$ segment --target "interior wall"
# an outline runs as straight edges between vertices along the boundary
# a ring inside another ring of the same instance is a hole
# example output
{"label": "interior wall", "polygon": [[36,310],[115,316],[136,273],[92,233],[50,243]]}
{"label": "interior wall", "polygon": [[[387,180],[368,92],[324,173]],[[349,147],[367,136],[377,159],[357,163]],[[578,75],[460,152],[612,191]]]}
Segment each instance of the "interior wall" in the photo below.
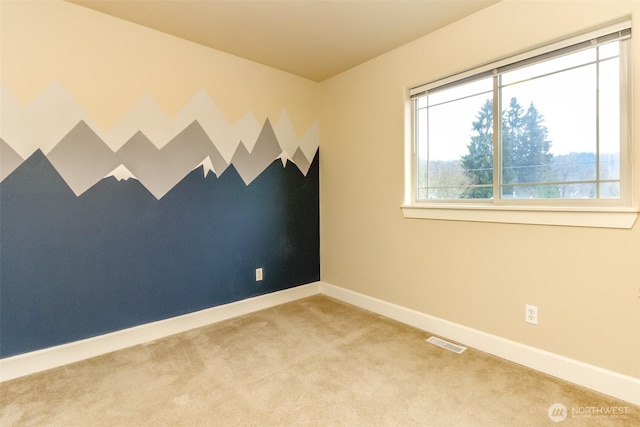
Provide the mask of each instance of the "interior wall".
{"label": "interior wall", "polygon": [[[16,355],[319,280],[319,84],[62,1],[3,1],[0,5],[0,112],[0,357]],[[263,268],[263,280],[256,281],[256,268]]]}
{"label": "interior wall", "polygon": [[[640,223],[629,230],[412,219],[404,219],[400,207],[404,200],[404,178],[408,88],[461,72],[580,32],[631,17],[634,28],[640,28],[640,4],[635,1],[514,1],[504,1],[322,83],[323,157],[321,167],[321,275],[323,281],[495,335],[630,376],[640,377]],[[634,143],[638,143],[640,128],[640,42],[634,42]],[[539,324],[535,326],[524,322],[525,303],[539,306]],[[633,164],[640,171],[640,150],[635,150]],[[634,184],[640,186],[637,172]]]}

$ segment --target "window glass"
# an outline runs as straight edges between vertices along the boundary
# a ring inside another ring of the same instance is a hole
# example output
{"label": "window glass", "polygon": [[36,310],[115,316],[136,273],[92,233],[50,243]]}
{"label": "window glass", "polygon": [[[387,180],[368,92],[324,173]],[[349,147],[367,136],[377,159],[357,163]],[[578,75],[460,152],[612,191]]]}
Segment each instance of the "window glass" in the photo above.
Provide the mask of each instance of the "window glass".
{"label": "window glass", "polygon": [[[599,155],[601,179],[607,180],[611,179],[620,180],[620,84],[619,61],[618,57],[612,59],[603,61],[600,68],[599,81],[599,106],[598,110],[599,118],[599,143],[600,151]],[[619,183],[614,184],[616,185],[611,184],[607,187],[617,187],[616,193],[619,198]]]}
{"label": "window glass", "polygon": [[495,75],[471,81],[466,80],[429,90],[415,98],[415,134],[416,200],[475,200],[493,203],[498,200],[515,202],[530,199],[551,201],[572,200],[617,200],[621,199],[622,155],[621,127],[624,123],[621,107],[621,92],[627,86],[620,77],[629,74],[621,71],[622,40],[617,40],[555,57],[551,54],[536,62],[529,61],[497,69]]}
{"label": "window glass", "polygon": [[[488,190],[491,191],[491,181],[478,183],[471,180],[468,171],[470,167],[476,168],[475,173],[487,176],[491,179],[493,167],[490,160],[484,164],[464,167],[460,162],[468,149],[469,141],[474,139],[474,124],[477,120],[478,107],[491,102],[492,78],[486,79],[459,87],[439,91],[434,94],[424,98],[423,108],[418,108],[417,117],[419,141],[418,150],[418,199],[455,199],[468,196],[473,184],[489,184]],[[488,131],[488,138],[491,139],[491,120],[489,117],[485,123],[478,123],[477,127],[483,132]]]}
{"label": "window glass", "polygon": [[[502,109],[502,184],[525,184],[508,187],[503,193],[513,198],[568,198],[591,198],[595,196],[592,191],[564,193],[554,190],[552,186],[529,186],[533,183],[580,181],[587,172],[595,180],[596,130],[596,84],[597,68],[595,63],[559,71],[554,65],[554,73],[540,64],[534,66],[543,76],[507,86],[501,89]],[[579,153],[589,156],[570,156]],[[586,157],[592,160],[582,163]]]}

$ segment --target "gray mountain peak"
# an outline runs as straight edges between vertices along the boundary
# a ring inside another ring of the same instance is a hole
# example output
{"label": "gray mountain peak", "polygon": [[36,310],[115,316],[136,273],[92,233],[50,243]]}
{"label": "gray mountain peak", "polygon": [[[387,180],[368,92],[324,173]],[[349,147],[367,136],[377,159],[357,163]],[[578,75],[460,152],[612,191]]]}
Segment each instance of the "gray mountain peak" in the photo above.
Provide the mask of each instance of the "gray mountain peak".
{"label": "gray mountain peak", "polygon": [[14,171],[23,161],[22,157],[14,150],[0,137],[0,181],[1,181]]}
{"label": "gray mountain peak", "polygon": [[298,146],[292,157],[293,162],[294,162],[301,172],[306,176],[311,165],[302,151]]}
{"label": "gray mountain peak", "polygon": [[267,119],[250,154],[242,142],[240,143],[234,154],[231,162],[247,186],[261,173],[280,155],[282,151],[269,120]]}
{"label": "gray mountain peak", "polygon": [[77,196],[81,194],[99,181],[119,164],[113,152],[102,140],[84,121],[80,121],[46,156]]}
{"label": "gray mountain peak", "polygon": [[159,150],[142,132],[138,132],[116,152],[118,162],[122,164],[158,199],[162,197],[205,159],[209,157],[218,177],[228,166],[203,129],[197,121],[193,121],[190,125],[177,135]]}

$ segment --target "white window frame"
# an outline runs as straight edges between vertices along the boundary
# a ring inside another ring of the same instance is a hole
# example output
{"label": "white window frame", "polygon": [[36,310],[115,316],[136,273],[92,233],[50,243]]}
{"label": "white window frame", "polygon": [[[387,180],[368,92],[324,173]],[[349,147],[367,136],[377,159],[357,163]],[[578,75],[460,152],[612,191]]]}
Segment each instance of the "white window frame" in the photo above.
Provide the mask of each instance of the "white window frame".
{"label": "white window frame", "polygon": [[[606,35],[631,29],[631,21],[625,21],[488,64],[484,66],[429,83],[411,88],[407,91],[406,113],[407,117],[406,137],[407,141],[405,157],[405,203],[401,206],[404,217],[409,218],[510,223],[615,228],[631,228],[635,222],[639,211],[635,194],[637,190],[633,188],[632,163],[633,157],[631,132],[633,116],[632,111],[621,111],[621,140],[625,141],[621,146],[620,154],[621,158],[621,198],[609,202],[598,200],[585,204],[567,199],[536,200],[532,203],[528,200],[450,200],[442,201],[436,200],[420,201],[416,200],[417,172],[417,151],[414,131],[415,111],[413,98],[430,89],[465,80],[478,75],[490,73],[494,70],[593,40]],[[633,103],[632,93],[633,73],[629,73],[628,84],[623,93],[628,99],[622,100],[621,105],[627,105],[630,110]],[[621,64],[626,68],[627,64]]]}

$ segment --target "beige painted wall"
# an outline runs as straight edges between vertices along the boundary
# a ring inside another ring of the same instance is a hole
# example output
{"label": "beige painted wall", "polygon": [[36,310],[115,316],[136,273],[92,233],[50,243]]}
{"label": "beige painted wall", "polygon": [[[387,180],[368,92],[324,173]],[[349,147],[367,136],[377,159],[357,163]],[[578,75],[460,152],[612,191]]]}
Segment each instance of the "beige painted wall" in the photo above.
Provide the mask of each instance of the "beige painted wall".
{"label": "beige painted wall", "polygon": [[296,133],[301,136],[319,116],[317,83],[212,49],[130,23],[60,0],[34,1],[4,1],[0,1],[0,79],[21,104],[27,105],[56,81],[60,82],[105,131],[113,126],[145,93],[151,95],[169,117],[174,116],[200,89],[204,89],[232,124],[251,110],[262,124],[268,117],[273,125],[285,108],[290,115]]}
{"label": "beige painted wall", "polygon": [[[545,42],[633,14],[635,27],[640,28],[640,9],[637,2],[504,2],[325,82],[319,84],[63,2],[2,2],[0,8],[0,79],[22,103],[27,104],[56,80],[61,82],[104,129],[110,127],[145,93],[149,93],[169,115],[174,114],[202,87],[232,122],[251,109],[260,120],[275,120],[286,107],[299,135],[320,115],[322,124],[321,205],[321,260],[322,280],[452,321],[622,373],[640,378],[640,224],[630,231],[403,219],[400,208],[403,198],[404,139],[406,88],[467,69]],[[536,328],[523,322],[524,303],[539,305],[540,323]],[[634,128],[640,133],[640,84],[636,84]],[[640,43],[635,42],[635,76],[640,70]],[[636,152],[635,165],[640,169],[640,158]]]}
{"label": "beige painted wall", "polygon": [[[625,230],[404,219],[400,209],[404,195],[405,110],[408,88],[460,72],[557,39],[632,16],[635,29],[640,27],[640,3],[603,1],[505,1],[322,83],[321,242],[321,280],[454,322],[627,375],[640,376],[640,224]],[[640,42],[634,41],[635,70],[634,115],[635,142],[640,146]],[[526,303],[539,306],[539,326],[524,323],[524,307]],[[634,165],[640,171],[640,150],[635,150]]]}

